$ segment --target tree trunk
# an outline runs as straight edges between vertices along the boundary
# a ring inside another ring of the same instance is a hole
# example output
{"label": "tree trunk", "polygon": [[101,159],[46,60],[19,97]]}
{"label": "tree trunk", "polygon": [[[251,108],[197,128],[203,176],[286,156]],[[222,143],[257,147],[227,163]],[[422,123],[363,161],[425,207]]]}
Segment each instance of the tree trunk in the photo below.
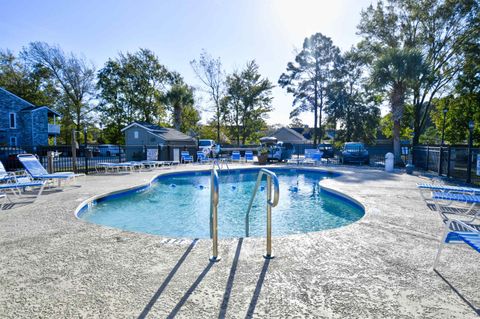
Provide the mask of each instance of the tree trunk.
{"label": "tree trunk", "polygon": [[175,129],[180,131],[181,123],[181,117],[182,109],[180,105],[176,105],[175,107],[174,105],[174,125]]}
{"label": "tree trunk", "polygon": [[395,164],[397,164],[401,163],[401,152],[400,133],[401,128],[400,121],[401,120],[393,120],[393,132],[392,130],[393,136],[393,144],[395,160]]}
{"label": "tree trunk", "polygon": [[319,118],[319,122],[318,127],[319,125],[319,131],[318,142],[321,143],[323,137],[322,126],[322,118],[323,100],[323,93],[320,89],[320,98],[319,115],[318,113]]}
{"label": "tree trunk", "polygon": [[316,148],[317,142],[317,132],[318,108],[318,85],[316,79],[314,82],[314,141],[313,141]]}
{"label": "tree trunk", "polygon": [[220,117],[221,115],[220,104],[218,100],[219,99],[216,99],[217,117],[217,143],[221,144],[220,143]]}
{"label": "tree trunk", "polygon": [[391,106],[393,125],[393,144],[394,148],[395,164],[402,164],[401,155],[401,146],[400,142],[401,120],[403,116],[404,106],[405,93],[406,89],[402,83],[398,83],[393,86],[391,97]]}

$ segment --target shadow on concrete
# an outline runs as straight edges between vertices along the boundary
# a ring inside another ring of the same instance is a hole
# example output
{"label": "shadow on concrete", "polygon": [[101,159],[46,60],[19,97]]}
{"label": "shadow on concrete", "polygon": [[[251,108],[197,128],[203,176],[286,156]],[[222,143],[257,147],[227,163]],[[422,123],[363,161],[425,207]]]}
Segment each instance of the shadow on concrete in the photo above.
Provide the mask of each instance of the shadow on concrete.
{"label": "shadow on concrete", "polygon": [[178,312],[185,303],[201,282],[215,263],[216,262],[210,262],[207,266],[198,277],[195,281],[190,287],[181,299],[167,317],[168,318],[174,318],[177,314]]}
{"label": "shadow on concrete", "polygon": [[464,297],[452,284],[435,269],[434,268],[434,272],[451,288],[453,292],[455,292],[460,298],[463,301],[478,315],[476,316],[480,316],[480,308],[476,308],[475,305]]}
{"label": "shadow on concrete", "polygon": [[265,259],[263,267],[258,279],[256,287],[253,295],[245,318],[249,319],[252,318],[256,307],[265,278],[268,268],[270,261],[270,259]]}
{"label": "shadow on concrete", "polygon": [[228,306],[228,304],[233,286],[234,281],[237,267],[243,241],[243,238],[239,238],[234,258],[230,271],[230,273],[227,282],[226,288],[224,293],[220,311],[218,318],[222,319],[225,318]]}
{"label": "shadow on concrete", "polygon": [[138,317],[140,319],[145,318],[150,311],[153,306],[159,298],[173,277],[187,257],[194,247],[198,240],[199,239],[194,239],[185,252],[178,261],[167,276],[162,284],[152,297],[141,313]]}

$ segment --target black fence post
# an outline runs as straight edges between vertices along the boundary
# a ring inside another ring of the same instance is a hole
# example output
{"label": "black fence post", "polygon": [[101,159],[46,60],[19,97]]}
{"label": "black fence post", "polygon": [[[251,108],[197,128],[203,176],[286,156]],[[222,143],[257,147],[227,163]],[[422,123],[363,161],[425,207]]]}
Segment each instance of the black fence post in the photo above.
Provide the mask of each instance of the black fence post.
{"label": "black fence post", "polygon": [[88,148],[87,141],[87,130],[85,127],[84,132],[84,150],[85,168],[85,174],[88,174],[88,153],[87,146]]}
{"label": "black fence post", "polygon": [[467,176],[466,181],[467,183],[471,183],[471,179],[472,161],[472,145],[471,141],[469,144],[468,151],[468,157],[467,172]]}
{"label": "black fence post", "polygon": [[438,175],[441,176],[442,176],[442,170],[443,162],[442,164],[443,158],[443,146],[440,146],[439,149],[439,156],[438,171]]}
{"label": "black fence post", "polygon": [[450,176],[451,162],[450,164],[451,160],[451,146],[448,146],[447,164],[447,178],[451,177]]}
{"label": "black fence post", "polygon": [[426,166],[425,170],[428,171],[429,165],[429,154],[430,156],[429,151],[429,147],[427,144],[427,149],[426,162]]}
{"label": "black fence post", "polygon": [[121,158],[122,160],[121,155],[122,157],[121,153],[121,149],[120,145],[117,145],[118,149],[118,162],[120,163],[122,162]]}

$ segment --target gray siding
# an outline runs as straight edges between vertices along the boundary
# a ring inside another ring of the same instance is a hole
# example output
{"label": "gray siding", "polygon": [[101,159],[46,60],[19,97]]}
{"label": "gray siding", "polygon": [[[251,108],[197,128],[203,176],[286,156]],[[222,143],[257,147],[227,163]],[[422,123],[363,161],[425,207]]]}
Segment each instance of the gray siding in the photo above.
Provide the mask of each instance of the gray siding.
{"label": "gray siding", "polygon": [[[13,136],[17,138],[17,144],[22,146],[24,135],[24,128],[26,124],[21,111],[23,108],[32,107],[33,105],[17,97],[11,93],[0,88],[0,130],[2,131],[0,134],[0,143],[8,146],[11,137]],[[10,113],[16,113],[16,128],[14,129],[10,128]]]}
{"label": "gray siding", "polygon": [[[34,105],[1,88],[0,89],[0,145],[8,145],[11,137],[17,137],[17,146],[23,146],[27,147],[31,146],[48,145],[48,118],[49,110],[45,108],[41,109],[34,109]],[[16,128],[14,129],[10,128],[10,118],[9,114],[12,112],[16,114]]]}
{"label": "gray siding", "polygon": [[33,145],[48,145],[48,109],[41,109],[31,112],[33,119]]}
{"label": "gray siding", "polygon": [[[133,126],[125,131],[125,141],[127,146],[144,146],[142,145],[151,146],[156,146],[165,144],[165,141],[154,135],[150,133],[141,127]],[[134,136],[135,131],[139,132],[137,140]]]}

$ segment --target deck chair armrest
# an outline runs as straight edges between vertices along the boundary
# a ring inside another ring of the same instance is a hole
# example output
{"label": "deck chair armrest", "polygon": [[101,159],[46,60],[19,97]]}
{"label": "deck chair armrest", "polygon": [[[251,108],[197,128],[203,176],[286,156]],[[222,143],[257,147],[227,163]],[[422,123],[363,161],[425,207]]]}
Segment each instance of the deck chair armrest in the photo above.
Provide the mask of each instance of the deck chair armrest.
{"label": "deck chair armrest", "polygon": [[480,231],[476,229],[470,225],[466,223],[463,221],[456,219],[451,219],[446,225],[447,228],[450,229],[451,224],[455,223],[465,228],[466,229],[475,233],[480,233]]}

